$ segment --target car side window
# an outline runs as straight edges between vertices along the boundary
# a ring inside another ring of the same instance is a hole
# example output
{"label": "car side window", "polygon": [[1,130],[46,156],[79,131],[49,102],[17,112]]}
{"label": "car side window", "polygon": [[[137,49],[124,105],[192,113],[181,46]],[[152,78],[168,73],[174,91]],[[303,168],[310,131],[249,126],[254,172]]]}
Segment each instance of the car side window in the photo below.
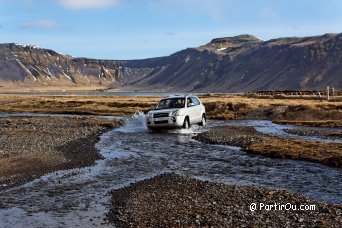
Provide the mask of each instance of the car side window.
{"label": "car side window", "polygon": [[174,103],[174,106],[172,107],[177,108],[183,108],[184,107],[184,103],[185,99],[184,98],[182,99],[181,97],[180,99],[176,99]]}
{"label": "car side window", "polygon": [[188,96],[187,101],[187,107],[189,107],[189,104],[193,102],[191,100]]}
{"label": "car side window", "polygon": [[195,97],[191,97],[191,100],[194,105],[199,105],[200,104],[199,100]]}

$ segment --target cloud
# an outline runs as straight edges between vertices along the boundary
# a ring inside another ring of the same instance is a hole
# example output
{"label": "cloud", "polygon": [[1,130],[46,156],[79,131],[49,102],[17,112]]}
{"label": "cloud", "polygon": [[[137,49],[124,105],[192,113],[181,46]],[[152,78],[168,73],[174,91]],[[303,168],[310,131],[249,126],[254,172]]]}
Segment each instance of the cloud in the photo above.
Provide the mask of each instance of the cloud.
{"label": "cloud", "polygon": [[117,4],[122,0],[58,0],[59,3],[66,8],[71,9],[83,9],[102,8],[112,6]]}
{"label": "cloud", "polygon": [[53,21],[49,20],[40,20],[36,21],[28,22],[22,24],[21,27],[23,29],[42,29],[53,30],[57,30],[63,28],[60,25]]}

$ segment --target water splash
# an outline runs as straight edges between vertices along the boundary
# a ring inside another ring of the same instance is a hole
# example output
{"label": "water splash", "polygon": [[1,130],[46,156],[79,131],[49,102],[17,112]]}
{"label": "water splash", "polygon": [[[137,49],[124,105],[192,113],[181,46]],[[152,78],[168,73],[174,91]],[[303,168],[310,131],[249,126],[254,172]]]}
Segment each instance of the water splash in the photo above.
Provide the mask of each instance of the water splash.
{"label": "water splash", "polygon": [[128,117],[124,119],[124,123],[125,123],[123,127],[117,129],[116,131],[127,133],[142,132],[147,132],[148,130],[146,123],[146,118],[145,114],[141,111],[137,111],[130,117]]}
{"label": "water splash", "polygon": [[206,128],[204,127],[202,127],[196,124],[194,124],[189,127],[191,128],[185,129],[181,128],[170,130],[169,129],[168,133],[183,134],[195,134],[200,133],[206,130]]}

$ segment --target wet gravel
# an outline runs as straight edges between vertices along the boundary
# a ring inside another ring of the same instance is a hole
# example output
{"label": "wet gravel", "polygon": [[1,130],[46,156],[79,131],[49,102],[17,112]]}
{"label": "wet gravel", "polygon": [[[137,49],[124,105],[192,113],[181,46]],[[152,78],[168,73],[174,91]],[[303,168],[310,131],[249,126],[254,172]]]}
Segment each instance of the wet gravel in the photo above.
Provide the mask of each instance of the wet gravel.
{"label": "wet gravel", "polygon": [[94,146],[103,132],[119,125],[119,121],[109,120],[104,120],[92,118],[54,117],[12,117],[10,118],[0,118],[0,190],[22,184],[37,178],[43,174],[58,170],[93,165],[96,160],[101,158],[100,152]]}
{"label": "wet gravel", "polygon": [[[112,202],[111,209],[107,216],[108,220],[119,227],[216,227],[340,227],[342,220],[342,205],[330,205],[310,199],[302,195],[284,190],[271,190],[264,188],[249,186],[234,186],[211,182],[198,180],[191,178],[177,175],[172,174],[164,174],[112,191]],[[260,209],[260,203],[267,205],[289,205],[298,210],[272,210]],[[301,205],[315,205],[315,210],[299,210]],[[257,203],[257,210],[251,211],[249,206],[253,203]]]}
{"label": "wet gravel", "polygon": [[[116,225],[117,227],[128,226],[135,221],[141,226],[165,219],[166,223],[149,226],[157,227],[172,226],[206,226],[201,224],[214,224],[213,221],[222,221],[227,223],[214,223],[218,226],[249,226],[248,220],[260,222],[258,226],[282,226],[280,219],[274,218],[281,225],[271,224],[274,215],[258,215],[264,211],[249,212],[249,201],[234,211],[236,205],[249,197],[255,197],[257,203],[265,203],[262,192],[268,192],[272,195],[279,191],[270,189],[286,189],[326,202],[341,204],[341,170],[307,162],[284,159],[275,159],[247,154],[236,148],[202,143],[191,139],[195,135],[213,127],[228,124],[216,121],[209,122],[206,129],[195,127],[188,130],[169,131],[160,133],[147,133],[144,115],[139,114],[125,120],[125,125],[102,134],[99,141],[96,145],[104,159],[96,161],[94,166],[54,172],[24,185],[2,191],[0,195],[0,227],[104,227]],[[146,180],[144,189],[138,184],[121,190],[122,197],[111,198],[110,191],[165,172],[174,172],[178,174],[210,181],[197,184],[197,180],[179,177],[165,179],[158,181]],[[94,125],[106,128],[113,124],[86,119],[85,121],[77,119],[89,127]],[[331,227],[330,214],[323,211],[322,218],[316,224],[328,224],[327,227]],[[120,208],[122,217],[115,218],[115,199],[121,200]],[[309,224],[304,217],[298,217],[298,224]],[[288,193],[299,200],[293,201],[302,203],[300,194]],[[267,123],[267,129],[279,131],[273,124]],[[250,126],[264,126],[264,121],[258,121]],[[238,187],[242,185],[256,185],[260,187]],[[223,190],[227,183],[232,192]],[[208,206],[208,201],[213,205],[222,205],[216,208]],[[79,143],[75,143],[72,150],[77,150]],[[78,127],[79,132],[84,128],[80,125],[72,125]],[[164,196],[171,196],[170,201],[163,199]],[[124,220],[133,214],[133,220]],[[127,202],[135,202],[133,204],[125,206]],[[55,152],[60,152],[60,144]],[[110,211],[106,220],[104,215]],[[265,225],[259,221],[265,219]],[[184,218],[184,225],[179,220]],[[226,194],[232,199],[224,198]],[[315,217],[307,217],[311,221]],[[147,204],[143,199],[150,200]],[[178,215],[179,219],[172,220]],[[242,122],[235,122],[242,126]],[[185,218],[182,214],[190,216]],[[87,141],[80,138],[81,142]],[[108,218],[111,223],[107,224]],[[241,219],[240,224],[237,218]],[[163,183],[158,185],[153,183]]]}
{"label": "wet gravel", "polygon": [[260,142],[268,136],[255,130],[253,127],[245,126],[222,126],[220,127],[216,127],[206,132],[201,133],[193,137],[195,139],[205,143],[214,144],[221,144],[235,146],[240,147],[245,149],[249,147],[253,143]]}
{"label": "wet gravel", "polygon": [[336,130],[312,129],[285,129],[284,131],[290,134],[302,136],[314,136],[327,139],[336,139],[341,140],[342,138],[342,130],[336,129]]}
{"label": "wet gravel", "polygon": [[[253,127],[247,126],[221,126],[212,129],[207,132],[201,133],[193,137],[195,139],[208,144],[221,144],[241,147],[246,152],[250,154],[259,155],[275,158],[285,158],[297,160],[304,160],[341,168],[342,166],[342,143],[329,143],[317,141],[299,139],[292,137],[283,137],[268,135],[256,131]],[[284,131],[290,131],[294,129],[284,129]],[[307,129],[301,129],[304,133]]]}

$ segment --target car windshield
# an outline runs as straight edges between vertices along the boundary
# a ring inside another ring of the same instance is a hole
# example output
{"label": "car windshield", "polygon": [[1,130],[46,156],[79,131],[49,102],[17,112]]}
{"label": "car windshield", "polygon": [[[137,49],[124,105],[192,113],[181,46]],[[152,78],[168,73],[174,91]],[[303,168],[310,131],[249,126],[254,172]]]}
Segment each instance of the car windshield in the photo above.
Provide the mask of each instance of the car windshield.
{"label": "car windshield", "polygon": [[182,98],[167,98],[160,101],[155,108],[155,110],[165,109],[180,108],[184,108],[185,106],[185,99],[184,97]]}

